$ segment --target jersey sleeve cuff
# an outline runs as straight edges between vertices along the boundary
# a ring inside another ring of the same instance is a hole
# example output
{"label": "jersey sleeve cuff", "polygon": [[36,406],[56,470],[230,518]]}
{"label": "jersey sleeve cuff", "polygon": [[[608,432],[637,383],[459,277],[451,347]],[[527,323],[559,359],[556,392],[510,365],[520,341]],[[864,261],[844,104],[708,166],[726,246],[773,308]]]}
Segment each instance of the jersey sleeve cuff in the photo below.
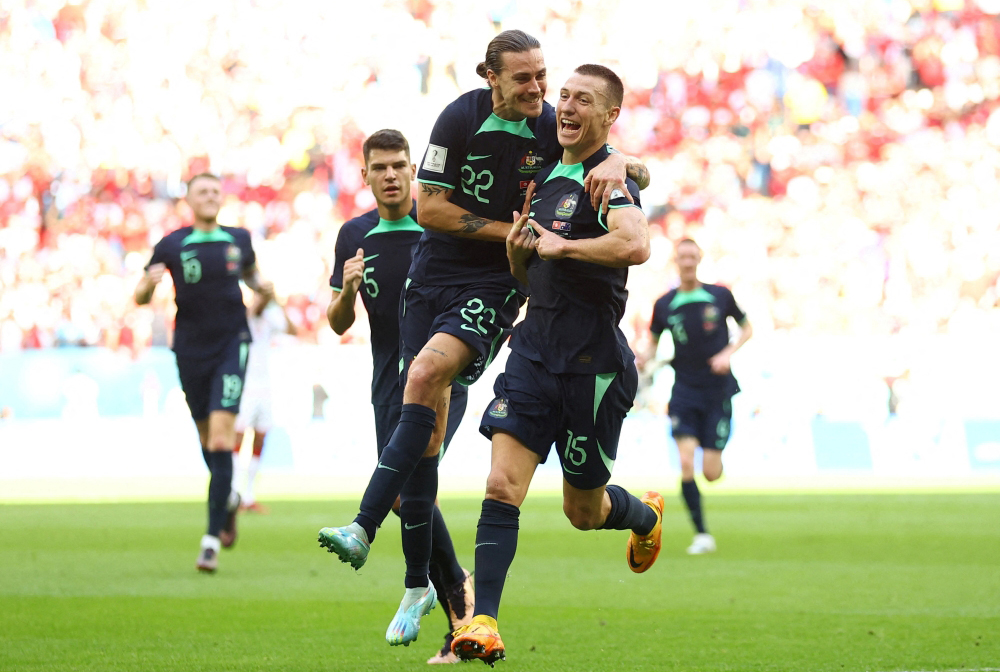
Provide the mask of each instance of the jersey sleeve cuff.
{"label": "jersey sleeve cuff", "polygon": [[454,190],[456,188],[455,185],[448,184],[446,183],[429,180],[417,178],[419,183],[424,183],[438,186],[443,187]]}

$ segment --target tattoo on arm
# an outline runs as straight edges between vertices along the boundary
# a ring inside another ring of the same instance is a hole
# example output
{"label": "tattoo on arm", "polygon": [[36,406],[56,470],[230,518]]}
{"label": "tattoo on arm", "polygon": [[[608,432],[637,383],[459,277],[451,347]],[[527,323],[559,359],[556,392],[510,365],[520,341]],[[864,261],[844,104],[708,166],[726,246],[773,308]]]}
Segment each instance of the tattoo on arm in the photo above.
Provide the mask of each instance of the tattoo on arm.
{"label": "tattoo on arm", "polygon": [[486,219],[470,214],[464,214],[459,218],[459,222],[463,225],[459,232],[462,233],[474,233],[478,231],[489,224],[492,220]]}
{"label": "tattoo on arm", "polygon": [[641,190],[647,187],[650,179],[648,169],[642,163],[637,160],[627,162],[626,171],[627,176],[633,180]]}
{"label": "tattoo on arm", "polygon": [[437,195],[451,191],[449,188],[438,185],[431,184],[425,183],[420,183],[422,193],[430,195]]}
{"label": "tattoo on arm", "polygon": [[445,357],[447,357],[447,353],[444,352],[430,347],[424,347],[423,350],[427,350]]}

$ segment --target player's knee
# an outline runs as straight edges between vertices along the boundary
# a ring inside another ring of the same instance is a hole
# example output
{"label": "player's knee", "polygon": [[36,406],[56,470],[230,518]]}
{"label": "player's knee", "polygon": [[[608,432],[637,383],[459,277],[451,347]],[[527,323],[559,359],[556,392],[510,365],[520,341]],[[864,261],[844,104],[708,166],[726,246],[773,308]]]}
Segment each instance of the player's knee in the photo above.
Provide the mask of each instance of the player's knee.
{"label": "player's knee", "polygon": [[414,397],[424,400],[427,405],[436,400],[445,387],[450,381],[442,370],[441,372],[433,363],[418,359],[411,363],[406,378],[406,392],[408,397]]}
{"label": "player's knee", "polygon": [[601,510],[597,507],[591,507],[572,501],[564,500],[563,507],[564,513],[569,521],[576,529],[583,530],[590,530],[597,529],[604,522],[601,518]]}
{"label": "player's knee", "polygon": [[703,470],[703,474],[706,480],[710,482],[715,481],[721,478],[722,472],[722,467],[720,466],[716,468],[706,468]]}
{"label": "player's knee", "polygon": [[520,506],[523,501],[524,496],[523,492],[524,488],[506,473],[501,471],[493,470],[488,477],[487,481],[485,498],[511,504],[515,506]]}

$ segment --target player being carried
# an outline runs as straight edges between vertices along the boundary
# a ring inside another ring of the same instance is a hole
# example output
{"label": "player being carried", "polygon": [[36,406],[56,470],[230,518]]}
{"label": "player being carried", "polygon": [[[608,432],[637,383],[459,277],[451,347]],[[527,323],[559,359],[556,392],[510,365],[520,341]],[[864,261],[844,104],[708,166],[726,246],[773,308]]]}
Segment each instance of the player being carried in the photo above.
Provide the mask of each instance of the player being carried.
{"label": "player being carried", "polygon": [[[321,529],[319,543],[356,568],[364,564],[376,534],[398,494],[403,525],[402,544],[406,561],[405,594],[385,636],[391,645],[406,644],[417,638],[421,616],[429,611],[435,598],[428,576],[434,502],[436,498],[438,455],[444,434],[449,389],[454,380],[468,386],[482,374],[506,338],[525,298],[510,271],[504,247],[510,213],[520,206],[533,175],[559,158],[554,109],[544,101],[547,72],[538,40],[519,30],[501,32],[488,45],[485,61],[476,69],[490,86],[461,95],[444,110],[436,122],[418,174],[421,185],[417,219],[425,230],[415,251],[401,305],[400,327],[404,390],[400,420],[388,442],[361,501],[360,512],[351,525]],[[606,203],[614,189],[624,190],[626,170],[644,184],[647,180],[643,165],[617,154],[609,157],[584,179],[594,204]]]}
{"label": "player being carried", "polygon": [[240,284],[241,279],[258,294],[269,295],[273,291],[271,283],[259,280],[249,232],[241,228],[221,226],[216,220],[222,201],[221,183],[215,175],[203,173],[189,179],[185,199],[194,213],[194,222],[167,235],[155,245],[150,263],[135,292],[135,300],[139,305],[148,303],[166,270],[173,278],[177,308],[173,346],[181,385],[198,431],[204,459],[211,473],[208,495],[208,525],[195,566],[201,571],[214,572],[217,568],[220,546],[231,547],[236,540],[236,515],[240,498],[231,488],[233,473],[232,449],[235,443],[235,419],[239,408],[251,339]]}
{"label": "player being carried", "polygon": [[607,215],[592,206],[584,187],[585,174],[608,156],[607,137],[622,105],[623,85],[614,72],[600,65],[580,65],[561,89],[556,114],[562,159],[537,174],[537,192],[529,195],[508,234],[507,251],[512,275],[530,286],[531,296],[525,319],[514,330],[505,371],[495,380],[495,399],[483,415],[481,431],[492,440],[492,462],[476,538],[476,602],[473,623],[457,631],[451,648],[462,659],[480,659],[491,665],[505,656],[496,621],[506,575],[516,552],[520,508],[536,468],[555,442],[563,473],[563,510],[574,527],[582,530],[605,529],[631,530],[625,554],[631,571],[644,572],[655,563],[660,547],[663,500],[657,492],[647,492],[641,500],[618,486],[609,484],[623,421],[632,406],[638,382],[633,353],[618,325],[626,305],[627,266],[645,263],[650,251],[646,218],[637,206],[638,188],[629,180],[630,199],[621,190],[612,194]]}
{"label": "player being carried", "polygon": [[[651,329],[655,348],[664,329],[670,331],[675,349],[671,363],[675,371],[675,380],[669,404],[672,432],[678,448],[681,468],[681,492],[696,531],[692,544],[687,549],[688,554],[703,554],[716,551],[716,542],[705,526],[700,491],[694,477],[695,449],[702,447],[703,474],[708,481],[715,481],[723,475],[722,452],[729,438],[732,412],[731,397],[740,390],[730,368],[730,357],[752,336],[752,326],[728,289],[723,286],[703,283],[698,280],[697,269],[701,259],[701,249],[693,239],[683,239],[675,247],[681,286],[659,298],[654,305]],[[738,338],[731,343],[727,321],[731,316],[741,328]]]}
{"label": "player being carried", "polygon": [[[399,374],[399,304],[413,250],[423,230],[416,222],[417,213],[411,194],[411,184],[416,170],[410,159],[408,142],[399,131],[384,128],[368,137],[362,147],[365,163],[361,177],[371,188],[378,207],[345,223],[338,234],[335,260],[330,283],[334,293],[327,310],[328,321],[336,333],[344,334],[354,322],[356,298],[360,294],[368,315],[374,368],[372,377],[371,396],[375,417],[377,449],[379,457],[400,417],[403,395]],[[439,507],[434,504],[429,575],[450,623],[443,648],[429,660],[431,664],[456,662],[450,647],[453,631],[469,622],[474,597],[469,573],[458,564],[452,541]],[[459,425],[467,404],[467,389],[463,386],[454,386],[447,408],[447,429],[442,450],[446,449]]]}

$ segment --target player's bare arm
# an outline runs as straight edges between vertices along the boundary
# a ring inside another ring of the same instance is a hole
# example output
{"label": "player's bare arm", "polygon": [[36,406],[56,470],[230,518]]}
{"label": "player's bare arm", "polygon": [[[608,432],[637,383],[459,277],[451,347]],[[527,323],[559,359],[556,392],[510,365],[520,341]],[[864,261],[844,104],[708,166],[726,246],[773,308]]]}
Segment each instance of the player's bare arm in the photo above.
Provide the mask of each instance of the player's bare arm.
{"label": "player's bare arm", "polygon": [[359,248],[355,256],[345,261],[343,273],[343,287],[339,292],[335,290],[330,304],[327,309],[327,317],[331,327],[338,335],[342,335],[351,327],[355,320],[355,307],[357,294],[362,281],[365,266],[364,259],[364,250]]}
{"label": "player's bare arm", "polygon": [[626,186],[625,179],[630,178],[636,183],[640,190],[646,188],[649,183],[649,171],[638,158],[625,155],[613,150],[610,156],[589,172],[584,181],[584,187],[591,197],[593,208],[605,215],[609,210],[608,206],[613,194],[616,190],[621,191],[630,202],[634,201]]}
{"label": "player's bare arm", "polygon": [[247,267],[243,272],[241,277],[244,282],[250,289],[259,294],[271,297],[273,296],[273,284],[260,278],[256,263]]}
{"label": "player's bare arm", "polygon": [[478,216],[450,202],[450,198],[453,190],[439,185],[421,182],[419,196],[417,200],[418,220],[421,226],[439,232],[458,236],[498,242],[505,242],[510,227],[507,223]]}
{"label": "player's bare arm", "polygon": [[536,251],[542,260],[570,258],[610,267],[621,268],[644,263],[648,258],[650,253],[648,227],[645,216],[638,207],[625,207],[610,210],[607,216],[608,234],[596,238],[575,240],[566,239],[539,226],[532,227],[538,237],[535,246]]}
{"label": "player's bare arm", "polygon": [[717,375],[724,375],[730,371],[730,362],[731,356],[745,344],[751,337],[753,332],[751,323],[747,318],[739,324],[740,330],[738,337],[724,348],[718,353],[709,359],[709,364],[713,373]]}
{"label": "player's bare arm", "polygon": [[166,269],[165,263],[151,264],[138,284],[134,294],[135,301],[139,305],[145,305],[151,301],[156,286],[161,280]]}

